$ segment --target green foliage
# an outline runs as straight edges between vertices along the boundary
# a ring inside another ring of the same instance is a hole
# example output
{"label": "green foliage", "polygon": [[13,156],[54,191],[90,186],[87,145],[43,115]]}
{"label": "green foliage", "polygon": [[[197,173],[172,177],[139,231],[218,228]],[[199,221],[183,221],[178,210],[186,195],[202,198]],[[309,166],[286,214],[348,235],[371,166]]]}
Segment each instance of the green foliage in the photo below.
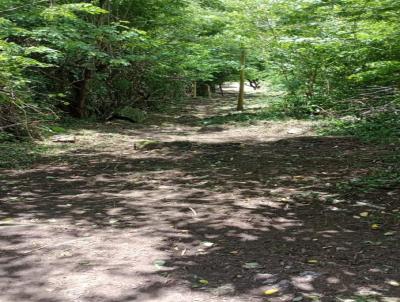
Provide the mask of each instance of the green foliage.
{"label": "green foliage", "polygon": [[[385,95],[384,88],[396,90],[400,79],[399,61],[400,57],[400,49],[395,41],[400,37],[399,20],[392,17],[400,12],[400,6],[387,1],[352,0],[344,2],[337,2],[327,1],[320,3],[309,1],[299,1],[295,4],[290,1],[281,1],[277,3],[266,1],[269,12],[258,17],[267,23],[267,27],[273,34],[269,51],[270,73],[285,86],[289,95],[297,97],[292,99],[296,104],[299,98],[305,98],[310,106],[315,105],[326,111],[341,112],[348,110],[359,110],[353,101],[356,97],[362,104],[366,99],[365,95],[371,87],[382,87],[381,92],[376,92],[374,99]],[[376,11],[382,11],[382,15],[377,19]],[[370,103],[370,107],[376,106]]]}
{"label": "green foliage", "polygon": [[398,114],[392,112],[390,113],[381,113],[376,115],[363,118],[359,118],[355,117],[347,119],[335,119],[328,122],[321,128],[321,133],[326,135],[353,136],[357,137],[367,142],[394,144],[400,144],[400,119]]}
{"label": "green foliage", "polygon": [[393,153],[382,158],[379,167],[370,170],[367,174],[360,177],[351,179],[350,181],[342,182],[338,184],[338,188],[343,191],[348,192],[360,191],[363,192],[370,192],[382,190],[389,190],[397,188],[400,186],[400,155],[399,150],[394,150]]}
{"label": "green foliage", "polygon": [[239,112],[220,116],[216,116],[204,119],[201,123],[206,125],[217,124],[242,123],[249,123],[258,121],[279,120],[283,120],[292,118],[297,119],[314,120],[323,118],[324,114],[318,105],[313,104],[312,100],[296,96],[288,96],[284,97],[280,96],[276,98],[261,96],[256,102],[260,104],[261,109],[257,108],[256,110],[247,110],[247,112]]}
{"label": "green foliage", "polygon": [[236,123],[251,123],[259,121],[278,120],[282,120],[290,118],[295,117],[296,113],[290,112],[287,106],[292,104],[284,99],[278,98],[278,99],[262,97],[262,98],[255,100],[257,105],[261,107],[254,110],[248,110],[245,112],[239,112],[223,115],[206,118],[200,121],[200,125],[218,125]]}
{"label": "green foliage", "polygon": [[[391,112],[389,113],[382,113],[364,118],[337,119],[327,122],[320,130],[321,134],[328,135],[353,136],[369,143],[386,144],[394,146],[400,145],[400,120],[398,114]],[[382,161],[382,167],[371,170],[367,175],[339,185],[339,188],[347,191],[360,190],[358,191],[368,192],[383,189],[391,189],[400,186],[400,154],[398,148],[394,150],[393,155],[385,157]]]}
{"label": "green foliage", "polygon": [[[234,115],[224,120],[239,120],[266,119],[279,117],[310,118],[325,116],[355,115],[362,122],[331,125],[331,130],[364,137],[396,137],[398,132],[397,120],[388,107],[396,98],[400,81],[399,11],[400,5],[388,0],[311,1],[231,0],[210,1],[140,0],[46,1],[33,4],[27,0],[8,1],[2,0],[0,6],[0,130],[7,133],[1,137],[36,136],[35,129],[43,122],[70,115],[82,118],[93,116],[105,119],[119,108],[129,108],[145,111],[163,108],[184,98],[189,92],[193,81],[211,85],[238,80],[240,66],[239,59],[242,50],[246,50],[246,73],[249,80],[273,79],[274,83],[285,88],[286,96],[280,101],[272,102],[268,109],[258,113]],[[379,117],[364,114],[369,111],[382,113]]]}
{"label": "green foliage", "polygon": [[116,111],[119,115],[130,118],[132,120],[139,123],[143,122],[146,118],[147,117],[146,112],[143,111],[137,108],[128,107],[126,106]]}
{"label": "green foliage", "polygon": [[52,21],[60,21],[60,19],[68,19],[74,21],[79,19],[78,13],[83,13],[91,15],[95,15],[106,14],[109,12],[108,11],[92,4],[88,3],[71,3],[67,4],[52,6],[43,10],[41,15],[45,20]]}
{"label": "green foliage", "polygon": [[51,148],[47,146],[39,145],[28,142],[0,142],[0,169],[7,168],[23,168],[31,164],[41,158],[44,154],[49,152]]}
{"label": "green foliage", "polygon": [[54,134],[59,134],[66,133],[67,131],[67,129],[61,126],[57,125],[51,125],[44,127],[44,130],[47,130],[49,133]]}
{"label": "green foliage", "polygon": [[[7,16],[0,19],[0,37],[4,39],[0,43],[0,129],[18,137],[33,134],[33,130],[44,120],[56,112],[62,117],[66,112],[81,117],[93,115],[101,117],[109,116],[116,108],[129,107],[157,107],[159,103],[171,98],[178,99],[183,98],[191,73],[198,78],[210,79],[205,56],[209,53],[206,48],[192,42],[187,36],[192,27],[178,30],[174,28],[187,23],[192,14],[186,15],[184,10],[189,4],[179,4],[174,1],[159,1],[155,0],[145,4],[119,0],[101,1],[105,5],[100,8],[98,2],[63,1],[56,4],[41,2],[33,7],[28,0],[0,2],[0,10]],[[189,61],[184,59],[193,52],[193,58]],[[197,73],[188,71],[197,69]],[[199,76],[201,69],[204,73]],[[123,11],[123,18],[119,15]]]}
{"label": "green foliage", "polygon": [[2,143],[12,141],[14,140],[14,136],[12,134],[5,132],[0,132],[0,143]]}
{"label": "green foliage", "polygon": [[350,185],[351,189],[357,188],[361,189],[366,192],[369,192],[378,189],[392,189],[398,187],[400,184],[400,174],[398,171],[386,170],[379,170],[374,172],[369,175],[356,180],[352,181]]}

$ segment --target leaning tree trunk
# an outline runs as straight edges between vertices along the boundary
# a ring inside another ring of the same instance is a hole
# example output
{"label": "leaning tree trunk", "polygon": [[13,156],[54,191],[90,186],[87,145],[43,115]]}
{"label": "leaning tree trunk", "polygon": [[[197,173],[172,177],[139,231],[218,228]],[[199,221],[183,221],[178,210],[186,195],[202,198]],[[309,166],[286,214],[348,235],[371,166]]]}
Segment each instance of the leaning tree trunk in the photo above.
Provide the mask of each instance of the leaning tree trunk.
{"label": "leaning tree trunk", "polygon": [[245,64],[246,54],[245,49],[242,49],[240,59],[240,83],[238,101],[237,106],[237,110],[240,111],[244,110],[244,99],[245,79]]}

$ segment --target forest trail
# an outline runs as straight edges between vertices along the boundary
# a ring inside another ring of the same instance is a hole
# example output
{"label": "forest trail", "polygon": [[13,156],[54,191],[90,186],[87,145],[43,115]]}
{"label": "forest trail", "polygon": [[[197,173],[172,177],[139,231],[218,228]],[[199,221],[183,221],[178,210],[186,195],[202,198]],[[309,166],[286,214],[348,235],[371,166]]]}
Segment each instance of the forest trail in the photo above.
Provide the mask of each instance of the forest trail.
{"label": "forest trail", "polygon": [[[281,122],[259,122],[249,125],[212,125],[207,121],[231,113],[235,104],[233,99],[221,98],[213,100],[189,102],[178,114],[161,114],[151,119],[155,122],[139,126],[117,123],[76,131],[77,142],[60,153],[43,158],[27,170],[1,170],[0,210],[0,302],[65,302],[69,301],[156,302],[335,301],[367,301],[398,302],[400,297],[399,276],[399,235],[390,219],[376,229],[371,228],[371,224],[380,224],[379,220],[371,220],[366,216],[378,217],[395,209],[397,192],[385,191],[375,194],[338,192],[337,184],[363,174],[382,150],[375,146],[365,145],[349,138],[315,136],[312,122],[293,121]],[[255,99],[249,99],[249,108],[258,106]],[[362,296],[364,300],[356,300],[355,296]]]}

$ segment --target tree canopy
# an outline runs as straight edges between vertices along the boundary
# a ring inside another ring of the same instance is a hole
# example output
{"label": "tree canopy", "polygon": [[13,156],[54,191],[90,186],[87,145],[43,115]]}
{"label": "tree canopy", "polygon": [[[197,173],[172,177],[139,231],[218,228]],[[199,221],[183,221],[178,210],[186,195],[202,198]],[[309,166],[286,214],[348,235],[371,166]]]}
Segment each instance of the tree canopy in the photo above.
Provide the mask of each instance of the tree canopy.
{"label": "tree canopy", "polygon": [[355,106],[361,110],[370,109],[371,104],[378,110],[396,105],[393,97],[397,92],[400,80],[400,64],[399,27],[400,3],[387,0],[326,0],[322,1],[304,0],[297,1],[287,0],[220,0],[216,1],[198,0],[153,0],[149,1],[125,0],[61,1],[0,0],[0,128],[10,135],[19,136],[34,135],[35,125],[67,115],[105,119],[118,109],[127,108],[156,109],[168,101],[178,101],[193,90],[193,84],[213,86],[228,81],[239,81],[241,70],[243,80],[268,80],[285,89],[288,101],[301,114],[318,110],[346,111]]}

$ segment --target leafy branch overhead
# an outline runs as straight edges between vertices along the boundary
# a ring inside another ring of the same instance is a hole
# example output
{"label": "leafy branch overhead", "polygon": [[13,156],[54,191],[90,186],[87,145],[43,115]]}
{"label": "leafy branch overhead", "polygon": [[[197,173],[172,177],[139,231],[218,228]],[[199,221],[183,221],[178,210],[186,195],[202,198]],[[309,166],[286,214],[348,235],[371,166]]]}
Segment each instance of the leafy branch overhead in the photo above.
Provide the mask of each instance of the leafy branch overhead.
{"label": "leafy branch overhead", "polygon": [[225,82],[241,80],[238,109],[247,108],[243,92],[246,80],[256,89],[262,80],[282,90],[288,108],[284,111],[297,116],[318,114],[345,115],[351,112],[362,118],[366,112],[397,112],[400,75],[399,18],[400,6],[396,1],[382,0],[317,1],[227,0],[210,1],[190,0],[184,1],[162,0],[141,1],[137,0],[102,0],[84,1],[64,0],[54,1],[0,0],[0,100],[0,127],[6,127],[8,133],[16,137],[35,135],[35,125],[67,116],[92,117],[104,120],[122,108],[129,107],[147,111],[162,108],[171,101],[176,102],[188,96],[206,96],[215,91],[215,87]]}

